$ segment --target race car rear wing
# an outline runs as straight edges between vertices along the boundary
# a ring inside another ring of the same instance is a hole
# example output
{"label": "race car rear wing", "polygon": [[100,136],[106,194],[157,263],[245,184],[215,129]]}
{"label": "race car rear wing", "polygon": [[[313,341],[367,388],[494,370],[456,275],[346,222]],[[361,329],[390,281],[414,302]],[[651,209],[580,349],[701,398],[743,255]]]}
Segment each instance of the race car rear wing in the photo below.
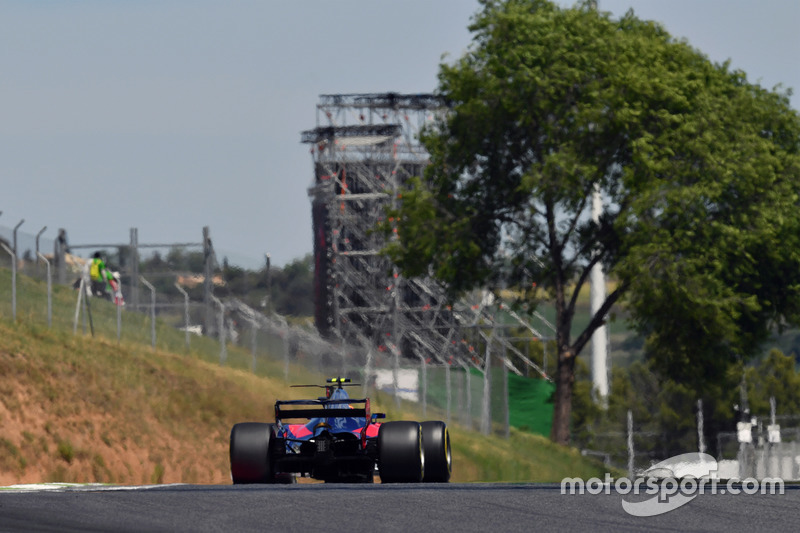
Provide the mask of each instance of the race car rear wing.
{"label": "race car rear wing", "polygon": [[[362,417],[370,421],[370,402],[368,398],[362,399],[354,399],[349,398],[345,400],[341,399],[333,400],[322,399],[314,400],[299,400],[275,401],[275,421],[290,419],[310,419],[315,418]],[[337,407],[345,403],[350,407]],[[351,406],[359,403],[364,407]],[[335,404],[336,407],[327,407]]]}

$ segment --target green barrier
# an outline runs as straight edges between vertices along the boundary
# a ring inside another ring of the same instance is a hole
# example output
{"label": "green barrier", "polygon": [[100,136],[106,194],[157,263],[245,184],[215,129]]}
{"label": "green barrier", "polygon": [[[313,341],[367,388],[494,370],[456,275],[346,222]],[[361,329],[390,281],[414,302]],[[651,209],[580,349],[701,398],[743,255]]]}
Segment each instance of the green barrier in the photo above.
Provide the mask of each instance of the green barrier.
{"label": "green barrier", "polygon": [[[555,384],[543,379],[527,378],[508,372],[509,408],[509,424],[518,429],[549,437],[553,418]],[[429,404],[444,409],[447,404],[446,373],[443,367],[428,367],[427,372],[427,397]],[[491,409],[492,418],[496,423],[503,419],[503,377],[502,368],[492,368],[491,379],[492,394]],[[465,399],[464,385],[465,381],[465,371],[454,367],[451,371],[451,409],[457,418],[456,411],[463,408]],[[478,420],[481,414],[483,375],[478,369],[470,368],[471,412],[473,419]]]}
{"label": "green barrier", "polygon": [[555,387],[554,383],[541,379],[526,378],[509,373],[508,378],[509,400],[509,420],[511,426],[549,437],[552,425]]}

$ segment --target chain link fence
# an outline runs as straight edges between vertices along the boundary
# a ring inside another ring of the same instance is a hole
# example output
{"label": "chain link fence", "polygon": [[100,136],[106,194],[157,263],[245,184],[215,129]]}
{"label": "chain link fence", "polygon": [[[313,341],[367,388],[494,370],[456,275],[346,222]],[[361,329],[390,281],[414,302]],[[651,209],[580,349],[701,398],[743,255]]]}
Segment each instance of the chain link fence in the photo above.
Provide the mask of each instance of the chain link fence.
{"label": "chain link fence", "polygon": [[[405,402],[416,408],[424,419],[440,419],[489,434],[508,436],[512,425],[525,430],[548,434],[552,415],[552,383],[542,380],[526,379],[509,372],[499,356],[486,357],[492,362],[485,368],[461,361],[450,364],[428,360],[413,361],[369,344],[351,345],[320,337],[313,327],[276,314],[255,310],[236,298],[218,298],[212,294],[209,302],[203,302],[203,292],[176,282],[183,274],[172,272],[138,272],[138,294],[131,298],[131,283],[123,284],[124,306],[80,291],[81,262],[71,257],[65,283],[57,283],[52,254],[42,253],[37,236],[19,233],[18,253],[14,253],[14,239],[2,238],[13,230],[0,228],[0,261],[0,317],[7,320],[24,320],[78,335],[90,335],[125,343],[147,344],[154,349],[190,354],[221,365],[247,369],[255,374],[282,378],[290,383],[315,383],[323,376],[347,376],[362,383],[364,395],[386,394],[398,407]],[[500,343],[488,342],[485,350],[501,355],[505,349]],[[54,246],[53,241],[44,240],[42,248]],[[123,272],[123,282],[131,279],[131,272]],[[532,396],[531,389],[542,389]],[[30,249],[35,240],[37,249]]]}
{"label": "chain link fence", "polygon": [[[778,478],[788,481],[800,481],[800,416],[788,415],[773,415],[769,417],[755,417],[737,424],[738,431],[717,433],[715,437],[717,469],[717,477],[721,479]],[[656,464],[671,458],[658,450],[658,444],[666,439],[665,435],[644,430],[636,421],[631,411],[627,412],[627,423],[617,424],[627,429],[619,431],[594,432],[592,448],[582,448],[582,454],[600,459],[608,466],[627,471],[631,479],[641,475]],[[686,438],[692,442],[683,447],[680,453],[709,453],[703,434],[702,417],[698,422],[696,439]]]}

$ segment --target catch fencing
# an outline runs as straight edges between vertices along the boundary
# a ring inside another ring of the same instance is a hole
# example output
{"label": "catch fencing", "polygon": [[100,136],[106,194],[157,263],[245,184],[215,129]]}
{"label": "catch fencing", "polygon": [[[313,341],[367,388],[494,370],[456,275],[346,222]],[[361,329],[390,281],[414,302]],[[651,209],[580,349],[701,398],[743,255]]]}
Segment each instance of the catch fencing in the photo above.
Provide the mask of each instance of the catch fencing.
{"label": "catch fencing", "polygon": [[[800,417],[792,415],[775,415],[776,406],[773,398],[771,415],[766,417],[753,417],[737,424],[738,431],[732,432],[718,432],[715,437],[717,469],[716,476],[721,479],[753,479],[778,478],[788,481],[800,481]],[[607,465],[627,472],[630,479],[640,476],[655,465],[674,456],[675,452],[668,456],[658,451],[658,444],[664,442],[669,436],[647,431],[638,425],[631,411],[627,411],[627,419],[616,425],[625,429],[617,431],[597,432],[593,434],[593,447],[582,449],[582,454],[602,461]],[[702,402],[698,401],[697,437],[684,436],[687,442],[680,453],[711,453],[709,443],[705,442],[702,412]]]}
{"label": "catch fencing", "polygon": [[[89,296],[80,290],[81,266],[69,271],[60,284],[54,265],[54,254],[44,253],[49,247],[58,248],[58,240],[39,240],[41,232],[35,236],[0,226],[0,319],[35,323],[74,334],[107,338],[120,343],[148,344],[154,349],[190,354],[222,365],[246,369],[256,374],[282,378],[289,383],[317,383],[321,376],[347,376],[360,383],[364,395],[385,394],[390,404],[414,408],[423,419],[440,419],[489,434],[508,436],[512,420],[520,417],[509,404],[510,389],[529,388],[527,381],[520,386],[518,375],[510,374],[499,356],[485,369],[462,362],[451,366],[428,360],[413,361],[368,345],[351,345],[320,337],[311,324],[263,310],[256,310],[237,299],[206,294],[177,283],[179,275],[186,278],[186,272],[140,272],[130,268],[122,273],[126,305],[120,306],[103,298]],[[514,425],[527,429],[549,426],[552,414],[547,412],[546,398],[540,403],[546,406]],[[485,346],[486,350],[500,354],[505,348],[498,343]],[[208,269],[197,275],[202,278],[219,273]],[[2,238],[12,232],[17,239]]]}

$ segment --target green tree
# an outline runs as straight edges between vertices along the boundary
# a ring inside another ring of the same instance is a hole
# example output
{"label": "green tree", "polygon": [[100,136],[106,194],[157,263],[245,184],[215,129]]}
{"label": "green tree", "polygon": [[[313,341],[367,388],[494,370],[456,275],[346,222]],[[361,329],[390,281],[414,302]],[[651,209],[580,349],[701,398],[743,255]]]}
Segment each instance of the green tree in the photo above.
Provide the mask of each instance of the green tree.
{"label": "green tree", "polygon": [[[452,64],[441,64],[438,92],[450,103],[450,111],[421,137],[432,158],[424,178],[410,182],[393,214],[398,237],[387,246],[387,253],[407,276],[431,274],[445,283],[453,297],[473,287],[516,286],[530,305],[545,297],[555,304],[558,363],[552,440],[567,444],[576,358],[623,295],[660,368],[691,385],[722,377],[727,366],[746,357],[779,318],[793,318],[797,307],[800,260],[797,254],[798,119],[786,96],[748,84],[743,73],[715,64],[684,42],[675,41],[660,25],[627,14],[618,21],[592,7],[591,1],[565,10],[546,0],[484,0],[469,29],[475,34],[470,51]],[[588,325],[573,337],[571,330],[579,292],[598,263],[618,281]],[[595,192],[601,195],[604,210],[596,224],[588,214]]]}
{"label": "green tree", "polygon": [[204,255],[202,251],[187,250],[182,247],[172,247],[168,252],[166,260],[172,270],[183,271],[204,272]]}
{"label": "green tree", "polygon": [[752,414],[760,416],[768,416],[770,412],[770,398],[775,398],[777,414],[800,415],[800,375],[796,370],[794,358],[783,354],[780,350],[773,349],[763,358],[757,366],[751,367],[746,370],[746,380],[749,406]]}
{"label": "green tree", "polygon": [[314,311],[313,282],[313,257],[310,253],[302,258],[296,259],[285,265],[282,269],[278,269],[273,273],[271,282],[274,308],[278,313],[293,316],[312,316]]}
{"label": "green tree", "polygon": [[693,95],[686,110],[671,117],[672,129],[649,143],[646,165],[639,165],[643,172],[652,172],[646,190],[641,190],[624,219],[618,219],[620,228],[633,228],[626,235],[627,253],[618,266],[617,274],[631,283],[628,307],[640,332],[647,337],[647,350],[662,374],[697,388],[706,383],[722,380],[731,363],[748,361],[774,330],[798,321],[800,294],[800,228],[797,215],[800,168],[800,120],[796,111],[790,109],[787,95],[768,91],[747,83],[743,72],[731,72],[722,64],[703,79],[703,90]]}
{"label": "green tree", "polygon": [[[716,456],[730,450],[719,449],[717,435],[721,432],[734,432],[738,421],[733,408],[740,402],[739,385],[742,373],[742,367],[732,367],[723,382],[705,387],[700,395],[688,386],[657,375],[647,361],[636,361],[627,367],[615,367],[612,372],[607,409],[601,410],[588,403],[589,375],[584,372],[578,372],[573,394],[572,420],[574,425],[573,439],[578,446],[607,453],[617,461],[618,466],[624,466],[628,458],[627,412],[632,412],[634,445],[637,467],[686,452],[698,450],[698,399],[702,399],[704,440],[707,452]],[[756,379],[748,378],[748,388],[761,390],[761,383]],[[763,393],[751,392],[752,399],[760,406]],[[787,379],[786,367],[781,364],[780,379]],[[791,406],[784,404],[786,414],[792,413]],[[763,372],[753,368],[747,370],[748,374]]]}

